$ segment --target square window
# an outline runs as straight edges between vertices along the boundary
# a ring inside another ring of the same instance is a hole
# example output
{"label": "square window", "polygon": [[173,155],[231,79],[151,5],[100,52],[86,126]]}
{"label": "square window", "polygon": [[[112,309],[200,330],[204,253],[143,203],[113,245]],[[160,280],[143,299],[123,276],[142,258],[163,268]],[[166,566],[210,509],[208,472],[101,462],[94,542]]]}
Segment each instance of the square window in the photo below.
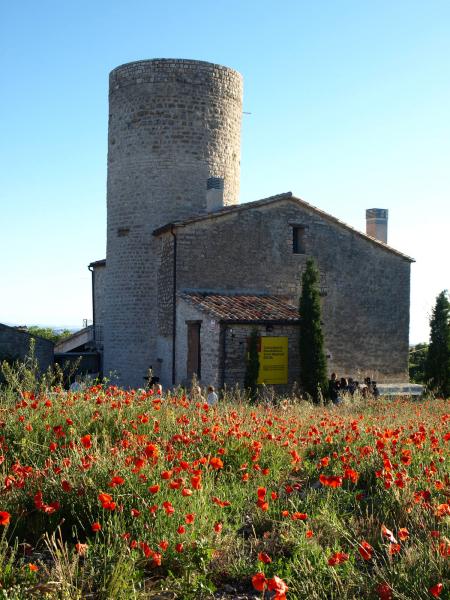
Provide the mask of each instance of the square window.
{"label": "square window", "polygon": [[305,241],[305,226],[293,226],[293,246],[292,246],[294,254],[306,254]]}

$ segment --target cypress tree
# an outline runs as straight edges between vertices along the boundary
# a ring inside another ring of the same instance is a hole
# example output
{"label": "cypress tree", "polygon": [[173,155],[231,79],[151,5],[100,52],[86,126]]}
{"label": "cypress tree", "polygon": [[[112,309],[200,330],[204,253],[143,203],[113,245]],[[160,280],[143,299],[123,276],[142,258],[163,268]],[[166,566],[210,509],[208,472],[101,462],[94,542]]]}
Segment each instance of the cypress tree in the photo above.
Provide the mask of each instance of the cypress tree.
{"label": "cypress tree", "polygon": [[258,348],[259,336],[257,328],[255,326],[251,332],[249,340],[247,357],[246,362],[246,369],[244,383],[244,387],[248,392],[250,400],[255,400],[257,392],[257,383],[260,365],[259,363]]}
{"label": "cypress tree", "polygon": [[308,259],[305,270],[302,276],[302,288],[299,305],[300,323],[299,353],[300,357],[300,379],[303,390],[313,398],[314,402],[319,402],[320,398],[319,387],[323,396],[327,395],[328,387],[326,357],[324,350],[324,340],[321,322],[321,310],[318,280],[319,274],[313,259]]}
{"label": "cypress tree", "polygon": [[425,380],[431,390],[446,397],[450,397],[450,303],[447,296],[447,292],[445,289],[437,296],[430,320],[430,341],[427,358],[425,366]]}

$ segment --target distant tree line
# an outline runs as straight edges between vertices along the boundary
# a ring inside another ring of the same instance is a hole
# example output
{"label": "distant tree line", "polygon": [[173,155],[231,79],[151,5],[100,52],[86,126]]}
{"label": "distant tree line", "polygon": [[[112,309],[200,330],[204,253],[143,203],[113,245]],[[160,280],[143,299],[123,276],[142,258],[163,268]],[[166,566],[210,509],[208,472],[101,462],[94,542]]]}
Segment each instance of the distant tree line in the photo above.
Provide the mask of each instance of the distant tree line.
{"label": "distant tree line", "polygon": [[71,331],[67,329],[54,329],[50,327],[28,326],[23,326],[25,327],[20,327],[20,329],[28,332],[29,334],[41,337],[49,340],[55,343],[55,344],[63,340],[72,335]]}

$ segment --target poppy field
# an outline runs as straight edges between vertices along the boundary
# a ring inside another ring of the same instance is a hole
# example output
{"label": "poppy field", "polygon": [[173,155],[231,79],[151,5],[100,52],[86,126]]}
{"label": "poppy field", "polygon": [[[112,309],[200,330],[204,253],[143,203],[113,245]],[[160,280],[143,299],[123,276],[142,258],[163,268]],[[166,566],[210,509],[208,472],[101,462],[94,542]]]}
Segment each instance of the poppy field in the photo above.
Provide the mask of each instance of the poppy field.
{"label": "poppy field", "polygon": [[116,387],[97,385],[78,392],[67,391],[3,393],[0,404],[0,599],[44,598],[61,599],[233,598],[238,597],[273,598],[414,600],[450,597],[450,487],[449,470],[450,410],[448,400],[347,400],[340,407],[322,407],[287,399],[276,405],[251,405],[231,395],[212,408],[183,394],[159,396],[147,391],[124,391]]}

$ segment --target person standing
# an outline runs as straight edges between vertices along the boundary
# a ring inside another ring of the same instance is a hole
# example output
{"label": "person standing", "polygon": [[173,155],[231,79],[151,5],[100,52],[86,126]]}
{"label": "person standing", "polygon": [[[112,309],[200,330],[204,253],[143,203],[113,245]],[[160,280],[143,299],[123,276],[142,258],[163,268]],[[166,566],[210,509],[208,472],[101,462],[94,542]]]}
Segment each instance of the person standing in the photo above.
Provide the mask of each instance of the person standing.
{"label": "person standing", "polygon": [[215,406],[218,402],[218,396],[214,389],[214,386],[210,385],[207,389],[208,393],[207,399],[207,403],[209,407]]}

